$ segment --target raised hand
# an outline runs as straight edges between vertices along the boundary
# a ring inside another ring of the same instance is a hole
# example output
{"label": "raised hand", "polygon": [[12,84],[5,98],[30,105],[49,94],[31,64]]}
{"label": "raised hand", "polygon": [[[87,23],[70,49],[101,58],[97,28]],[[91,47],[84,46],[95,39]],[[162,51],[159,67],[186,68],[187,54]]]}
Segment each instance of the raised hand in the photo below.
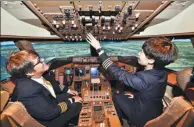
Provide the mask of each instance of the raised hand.
{"label": "raised hand", "polygon": [[96,50],[101,48],[101,46],[98,40],[96,40],[96,38],[90,33],[88,33],[87,36],[86,41],[87,39],[87,42],[93,46]]}

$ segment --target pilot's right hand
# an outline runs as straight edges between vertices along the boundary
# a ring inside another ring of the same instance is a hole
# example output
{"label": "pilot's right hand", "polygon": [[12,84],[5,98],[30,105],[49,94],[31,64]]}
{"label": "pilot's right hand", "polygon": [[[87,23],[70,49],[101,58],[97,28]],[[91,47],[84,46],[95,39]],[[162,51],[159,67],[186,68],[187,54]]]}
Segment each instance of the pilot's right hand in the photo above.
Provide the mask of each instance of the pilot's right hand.
{"label": "pilot's right hand", "polygon": [[81,97],[77,96],[73,96],[72,98],[74,98],[75,102],[83,103],[81,102],[83,101]]}
{"label": "pilot's right hand", "polygon": [[96,40],[96,38],[90,33],[87,34],[87,39],[86,39],[88,43],[90,43],[92,46],[93,47],[97,50],[101,48],[101,46],[98,40]]}

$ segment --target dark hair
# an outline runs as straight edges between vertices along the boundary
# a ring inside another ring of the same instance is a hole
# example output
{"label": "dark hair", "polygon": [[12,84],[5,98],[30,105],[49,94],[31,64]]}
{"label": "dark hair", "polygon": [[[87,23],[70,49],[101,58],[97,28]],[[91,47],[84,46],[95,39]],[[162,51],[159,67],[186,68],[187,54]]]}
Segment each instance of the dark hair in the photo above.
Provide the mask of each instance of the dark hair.
{"label": "dark hair", "polygon": [[178,57],[178,49],[175,44],[171,42],[171,41],[164,37],[159,37],[155,38],[151,38],[146,41],[143,45],[142,48],[147,58],[152,59],[154,59],[155,60],[154,65],[155,68],[158,68],[163,67],[175,61]]}
{"label": "dark hair", "polygon": [[12,77],[24,77],[28,76],[25,74],[30,73],[34,71],[34,66],[32,62],[30,61],[30,57],[33,58],[39,57],[39,56],[35,51],[27,50],[21,50],[23,51],[19,51],[12,54],[8,57],[7,63],[6,67],[8,72],[10,73]]}

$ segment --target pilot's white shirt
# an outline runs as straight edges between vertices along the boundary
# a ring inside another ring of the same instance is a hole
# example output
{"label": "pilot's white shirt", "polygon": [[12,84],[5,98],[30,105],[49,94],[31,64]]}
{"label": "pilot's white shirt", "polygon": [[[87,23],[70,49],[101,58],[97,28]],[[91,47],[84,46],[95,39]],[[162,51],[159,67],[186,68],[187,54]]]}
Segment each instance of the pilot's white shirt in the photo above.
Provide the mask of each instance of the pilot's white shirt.
{"label": "pilot's white shirt", "polygon": [[48,85],[44,83],[43,78],[43,77],[39,78],[30,78],[33,80],[39,83],[45,87],[51,94],[55,99],[56,97],[56,95],[52,86],[53,85]]}

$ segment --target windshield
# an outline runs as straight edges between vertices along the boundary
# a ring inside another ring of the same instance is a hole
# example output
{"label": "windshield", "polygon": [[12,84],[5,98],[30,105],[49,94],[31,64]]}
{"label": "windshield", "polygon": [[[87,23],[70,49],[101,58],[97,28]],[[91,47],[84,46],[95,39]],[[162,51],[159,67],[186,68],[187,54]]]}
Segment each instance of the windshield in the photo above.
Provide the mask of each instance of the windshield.
{"label": "windshield", "polygon": [[70,43],[66,42],[64,43],[40,43],[42,44],[33,43],[33,46],[35,50],[40,56],[41,57],[45,59],[46,61],[47,62],[54,58],[64,58],[78,56],[90,56],[90,48],[88,44],[89,43],[83,42],[78,42],[72,43],[72,42]]}
{"label": "windshield", "polygon": [[[90,48],[87,42],[75,42],[67,43],[69,42],[61,43],[54,43],[48,42],[50,43],[33,43],[33,46],[35,50],[39,53],[39,55],[47,61],[49,61],[54,58],[64,58],[78,56],[90,56]],[[105,41],[107,42],[102,42],[102,46],[106,53],[110,56],[129,56],[133,55],[137,56],[139,51],[141,50],[141,47],[143,43],[143,41],[139,42],[141,41],[135,42],[137,41],[131,42],[121,42]],[[177,46],[179,50],[179,54],[180,56],[178,60],[171,64],[167,66],[167,68],[172,69],[176,71],[182,70],[183,68],[192,67],[194,66],[194,50],[190,41],[190,40],[186,39],[188,40],[173,40],[173,41]],[[2,80],[6,78],[10,76],[7,74],[5,66],[6,66],[7,57],[13,52],[19,51],[19,50],[15,45],[14,43],[10,41],[11,42],[1,42],[1,80]]]}

